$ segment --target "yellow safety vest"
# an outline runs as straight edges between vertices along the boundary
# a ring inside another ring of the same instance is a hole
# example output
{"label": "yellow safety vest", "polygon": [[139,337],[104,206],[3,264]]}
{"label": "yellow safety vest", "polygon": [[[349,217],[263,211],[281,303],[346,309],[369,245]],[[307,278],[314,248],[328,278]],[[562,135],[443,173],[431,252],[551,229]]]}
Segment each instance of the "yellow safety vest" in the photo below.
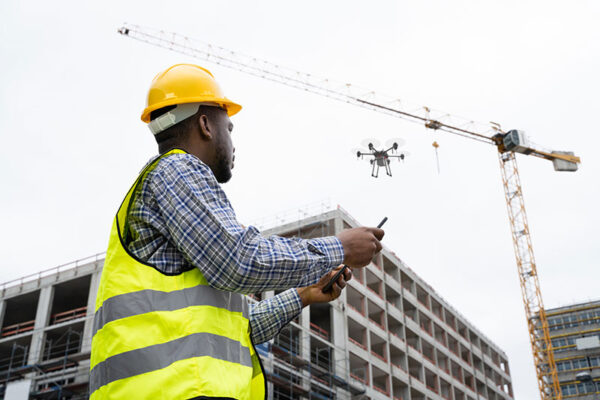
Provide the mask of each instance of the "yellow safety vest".
{"label": "yellow safety vest", "polygon": [[124,245],[122,235],[126,230],[126,217],[137,186],[142,184],[148,173],[155,168],[161,158],[174,154],[186,153],[181,150],[173,150],[158,158],[145,168],[127,194],[114,220],[96,301],[90,364],[90,399],[184,399],[212,397],[255,400],[266,398],[266,385],[259,357],[251,341],[246,297],[236,293],[211,288],[198,268],[175,275],[165,275],[149,264],[135,258]]}

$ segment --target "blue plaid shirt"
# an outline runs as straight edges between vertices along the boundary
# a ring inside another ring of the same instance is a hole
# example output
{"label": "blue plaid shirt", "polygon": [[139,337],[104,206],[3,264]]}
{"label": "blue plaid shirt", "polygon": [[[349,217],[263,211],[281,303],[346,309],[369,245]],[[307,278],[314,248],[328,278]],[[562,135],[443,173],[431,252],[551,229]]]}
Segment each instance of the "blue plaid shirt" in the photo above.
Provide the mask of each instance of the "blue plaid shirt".
{"label": "blue plaid shirt", "polygon": [[343,261],[343,249],[339,240],[334,236],[307,240],[298,238],[264,237],[252,226],[244,227],[238,222],[230,203],[208,166],[192,154],[173,154],[161,159],[136,191],[134,200],[128,214],[131,241],[126,246],[137,257],[153,265],[164,274],[175,274],[198,267],[211,286],[218,289],[246,294],[258,293],[270,290],[286,290],[278,295],[255,304],[249,309],[253,343],[257,344],[268,340],[275,336],[281,328],[298,315],[302,308],[302,303],[296,290],[290,288],[306,286],[316,283],[322,276]]}

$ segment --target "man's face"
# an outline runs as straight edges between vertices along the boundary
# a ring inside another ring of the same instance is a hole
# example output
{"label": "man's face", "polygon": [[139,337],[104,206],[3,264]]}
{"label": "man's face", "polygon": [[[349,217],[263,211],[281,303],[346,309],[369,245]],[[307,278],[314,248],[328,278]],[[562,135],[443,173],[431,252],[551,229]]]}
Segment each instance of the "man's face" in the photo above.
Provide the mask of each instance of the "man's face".
{"label": "man's face", "polygon": [[233,125],[229,118],[226,111],[219,108],[215,114],[215,126],[218,128],[215,136],[215,161],[213,173],[219,183],[226,183],[231,179],[232,175],[231,171],[234,165],[234,154],[235,150],[232,143],[231,134],[233,129]]}

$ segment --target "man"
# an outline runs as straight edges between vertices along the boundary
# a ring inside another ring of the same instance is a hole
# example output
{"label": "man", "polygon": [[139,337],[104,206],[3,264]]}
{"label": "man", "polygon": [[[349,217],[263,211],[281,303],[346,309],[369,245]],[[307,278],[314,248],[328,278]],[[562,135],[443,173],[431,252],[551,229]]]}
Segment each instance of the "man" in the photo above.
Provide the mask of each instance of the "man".
{"label": "man", "polygon": [[[90,389],[91,399],[110,398],[197,399],[216,398],[239,399],[265,399],[265,378],[254,345],[270,339],[306,305],[333,300],[339,296],[350,273],[340,277],[329,294],[321,291],[341,263],[356,268],[364,267],[381,248],[382,230],[375,228],[346,229],[337,236],[307,240],[273,236],[265,239],[254,227],[244,227],[237,222],[234,211],[220,185],[231,178],[234,156],[231,134],[233,126],[229,118],[242,108],[226,98],[210,72],[196,65],[178,64],[157,75],[152,83],[142,120],[148,123],[158,144],[159,156],[150,161],[126,196],[115,218],[97,298],[91,359]],[[249,311],[244,295],[269,290],[285,290],[277,296],[260,302]]]}

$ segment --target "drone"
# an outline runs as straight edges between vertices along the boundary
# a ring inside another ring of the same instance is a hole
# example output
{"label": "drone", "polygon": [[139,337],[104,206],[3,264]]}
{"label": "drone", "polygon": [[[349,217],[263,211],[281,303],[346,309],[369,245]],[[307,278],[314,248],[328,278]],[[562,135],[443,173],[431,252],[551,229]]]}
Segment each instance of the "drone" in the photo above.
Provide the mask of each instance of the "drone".
{"label": "drone", "polygon": [[365,156],[373,156],[374,158],[369,161],[372,166],[372,177],[378,177],[380,167],[385,167],[386,174],[391,177],[392,176],[390,164],[391,158],[396,158],[400,161],[403,161],[408,154],[407,152],[402,152],[398,154],[393,154],[397,151],[398,147],[404,144],[404,140],[400,138],[389,140],[386,144],[387,149],[379,150],[375,148],[379,146],[377,140],[371,139],[367,139],[362,143],[368,147],[369,152],[364,152],[360,150],[356,150],[356,156],[361,159]]}

